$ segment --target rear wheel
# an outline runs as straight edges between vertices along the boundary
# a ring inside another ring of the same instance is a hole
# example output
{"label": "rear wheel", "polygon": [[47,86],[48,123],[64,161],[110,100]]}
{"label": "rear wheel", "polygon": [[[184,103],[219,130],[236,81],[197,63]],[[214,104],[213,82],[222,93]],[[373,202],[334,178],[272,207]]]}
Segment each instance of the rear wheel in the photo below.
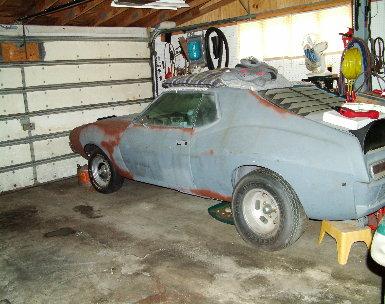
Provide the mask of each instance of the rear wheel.
{"label": "rear wheel", "polygon": [[92,154],[89,159],[88,164],[88,169],[91,183],[95,189],[99,192],[106,194],[114,192],[120,189],[123,183],[123,178],[119,175],[109,159],[104,152],[97,148]]}
{"label": "rear wheel", "polygon": [[296,194],[289,184],[279,175],[267,169],[261,168],[246,175],[239,181],[235,189],[233,197],[232,208],[235,225],[242,238],[256,247],[271,251],[283,249],[296,241],[303,233],[307,217],[299,200]]}

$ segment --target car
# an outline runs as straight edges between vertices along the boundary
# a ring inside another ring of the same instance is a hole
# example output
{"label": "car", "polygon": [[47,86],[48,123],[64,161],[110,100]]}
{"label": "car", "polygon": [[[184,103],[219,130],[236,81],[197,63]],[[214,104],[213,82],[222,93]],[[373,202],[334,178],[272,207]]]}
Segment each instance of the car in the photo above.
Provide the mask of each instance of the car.
{"label": "car", "polygon": [[304,231],[308,218],[335,220],[359,219],[385,206],[385,131],[384,120],[379,119],[358,130],[351,130],[322,121],[323,113],[343,104],[345,100],[311,85],[300,83],[267,83],[258,90],[242,85],[229,85],[200,79],[194,82],[194,75],[190,75],[189,81],[181,81],[179,77],[169,83],[169,87],[141,113],[134,115],[108,118],[75,128],[70,135],[70,145],[75,152],[88,159],[88,168],[91,181],[96,190],[103,193],[110,193],[119,189],[125,178],[174,189],[189,194],[230,202],[236,228],[242,238],[256,247],[267,250],[280,250],[294,243]]}

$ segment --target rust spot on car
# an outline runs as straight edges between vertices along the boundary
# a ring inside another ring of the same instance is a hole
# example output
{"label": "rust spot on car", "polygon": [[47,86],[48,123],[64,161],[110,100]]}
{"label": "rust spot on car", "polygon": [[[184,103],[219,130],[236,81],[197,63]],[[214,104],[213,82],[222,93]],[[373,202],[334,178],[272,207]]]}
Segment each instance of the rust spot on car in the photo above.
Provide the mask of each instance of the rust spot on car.
{"label": "rust spot on car", "polygon": [[191,128],[182,128],[166,126],[158,125],[152,125],[147,127],[154,130],[177,130],[185,133],[192,134],[194,133],[194,130]]}
{"label": "rust spot on car", "polygon": [[190,134],[192,134],[194,133],[194,129],[192,128],[182,128],[169,126],[161,125],[149,125],[137,124],[133,124],[129,127],[134,128],[142,128],[154,130],[174,130]]}
{"label": "rust spot on car", "polygon": [[281,108],[274,104],[270,102],[266,99],[257,94],[256,92],[249,90],[249,93],[254,97],[264,106],[270,108],[274,111],[278,113],[283,115],[290,114],[288,111],[282,108]]}
{"label": "rust spot on car", "polygon": [[101,142],[101,146],[108,152],[111,159],[113,154],[116,147],[120,142],[121,137],[123,133],[127,128],[130,122],[131,121],[125,120],[101,120],[94,123],[94,125],[101,129],[106,136],[105,140]]}
{"label": "rust spot on car", "polygon": [[210,156],[214,155],[214,150],[213,149],[209,149],[209,150],[203,152],[202,155],[206,156]]}
{"label": "rust spot on car", "polygon": [[218,200],[230,202],[232,201],[232,197],[221,194],[217,192],[212,191],[208,189],[192,189],[191,192],[193,194],[204,197],[212,198]]}
{"label": "rust spot on car", "polygon": [[70,134],[70,144],[71,148],[74,152],[79,154],[86,158],[87,156],[82,145],[80,141],[80,135],[83,130],[87,127],[91,126],[95,126],[102,130],[102,132],[106,135],[107,139],[100,144],[104,147],[111,157],[115,148],[119,143],[121,136],[128,126],[130,122],[129,120],[113,120],[107,119],[98,121],[78,127],[72,130]]}
{"label": "rust spot on car", "polygon": [[86,158],[87,158],[87,156],[80,142],[80,134],[86,125],[82,126],[80,126],[72,130],[69,136],[70,142],[70,146],[71,150],[75,153],[77,153]]}
{"label": "rust spot on car", "polygon": [[98,127],[107,135],[114,137],[118,137],[120,138],[122,134],[127,128],[131,121],[129,120],[120,120],[111,119],[107,119],[103,120],[100,120],[92,124]]}

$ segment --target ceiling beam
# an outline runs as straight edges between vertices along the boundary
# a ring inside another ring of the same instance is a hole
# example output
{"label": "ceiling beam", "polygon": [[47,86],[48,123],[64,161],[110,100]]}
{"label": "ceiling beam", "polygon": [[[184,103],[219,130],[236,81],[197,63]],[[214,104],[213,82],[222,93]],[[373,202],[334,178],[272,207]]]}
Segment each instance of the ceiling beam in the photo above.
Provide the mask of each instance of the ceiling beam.
{"label": "ceiling beam", "polygon": [[103,1],[96,6],[89,10],[85,13],[81,15],[81,18],[76,18],[69,23],[70,25],[81,26],[95,26],[107,21],[116,15],[120,13],[123,8],[111,7],[111,0],[107,1]]}
{"label": "ceiling beam", "polygon": [[107,2],[109,3],[103,4],[103,6],[101,9],[103,10],[101,14],[97,15],[99,16],[91,21],[93,21],[92,25],[99,26],[104,23],[118,15],[125,12],[129,10],[129,8],[121,8],[111,7],[111,2]]}
{"label": "ceiling beam", "polygon": [[[33,11],[29,13],[29,15],[36,14],[44,11],[50,8],[54,5],[61,1],[62,0],[39,0],[41,1],[37,1],[35,5],[33,7]],[[36,18],[38,18],[38,16],[37,16],[29,18],[26,22],[23,23],[28,24]]]}
{"label": "ceiling beam", "polygon": [[10,24],[14,22],[15,20],[15,18],[14,17],[4,16],[0,16],[0,24]]}
{"label": "ceiling beam", "polygon": [[220,8],[221,7],[229,4],[239,0],[221,0],[211,5],[204,7],[200,6],[190,12],[186,12],[186,13],[172,19],[178,25],[188,22],[196,18],[206,14]]}
{"label": "ceiling beam", "polygon": [[52,15],[52,17],[54,17],[56,26],[57,25],[66,25],[70,22],[77,19],[78,18],[100,4],[105,0],[96,0],[89,2],[71,8],[57,13]]}
{"label": "ceiling beam", "polygon": [[132,9],[121,12],[121,13],[116,15],[112,18],[111,19],[100,24],[102,26],[119,26],[126,27],[154,13],[152,9]]}
{"label": "ceiling beam", "polygon": [[192,1],[187,1],[187,4],[191,7],[183,8],[174,11],[168,10],[163,10],[155,11],[148,15],[144,18],[132,24],[135,26],[140,26],[153,27],[161,23],[162,22],[171,20],[176,17],[187,12],[195,9],[196,7],[201,6],[205,4],[211,0],[190,0]]}

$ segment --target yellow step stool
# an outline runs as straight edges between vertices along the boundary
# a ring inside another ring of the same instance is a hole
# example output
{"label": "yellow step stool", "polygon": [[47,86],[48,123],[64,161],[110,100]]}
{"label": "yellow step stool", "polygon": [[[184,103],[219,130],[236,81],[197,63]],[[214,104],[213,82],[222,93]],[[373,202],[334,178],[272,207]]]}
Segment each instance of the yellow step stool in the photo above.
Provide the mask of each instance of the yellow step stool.
{"label": "yellow step stool", "polygon": [[365,243],[369,249],[371,244],[372,238],[372,233],[370,228],[366,227],[363,228],[357,227],[355,221],[333,221],[323,220],[321,226],[320,234],[318,243],[321,244],[326,232],[335,239],[337,243],[338,261],[339,264],[344,265],[347,263],[348,258],[352,244],[359,241],[365,242]]}

